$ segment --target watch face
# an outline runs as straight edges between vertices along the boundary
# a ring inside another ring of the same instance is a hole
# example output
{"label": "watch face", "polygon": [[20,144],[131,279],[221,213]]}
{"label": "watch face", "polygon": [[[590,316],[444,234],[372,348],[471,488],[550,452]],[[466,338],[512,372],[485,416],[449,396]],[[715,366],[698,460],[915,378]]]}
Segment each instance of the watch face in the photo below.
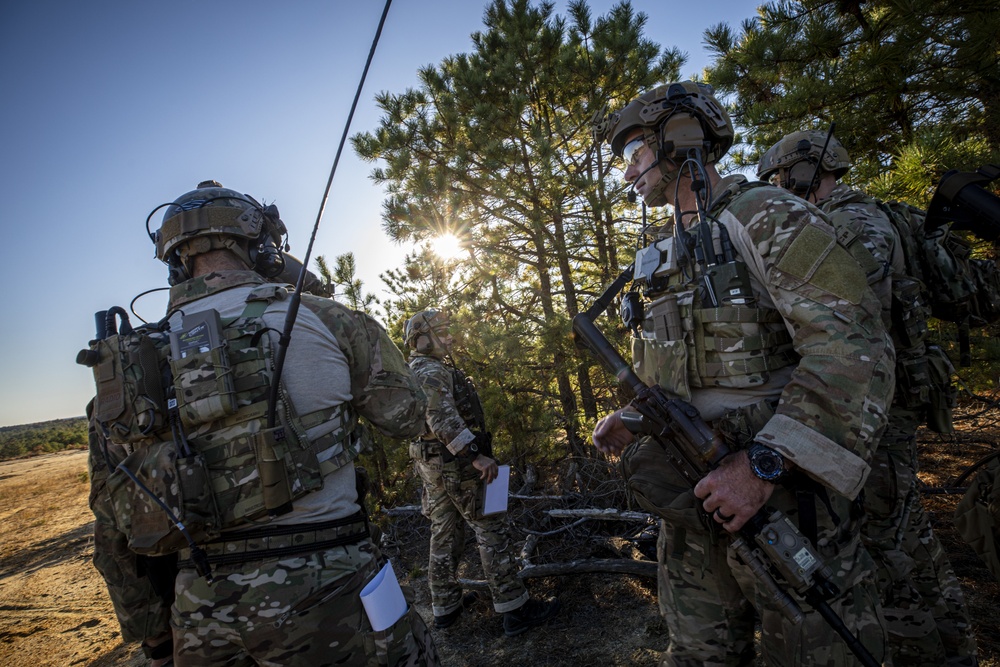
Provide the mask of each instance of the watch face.
{"label": "watch face", "polygon": [[783,459],[780,454],[764,447],[757,447],[750,451],[750,463],[756,475],[765,480],[769,481],[775,479],[781,475],[784,471]]}

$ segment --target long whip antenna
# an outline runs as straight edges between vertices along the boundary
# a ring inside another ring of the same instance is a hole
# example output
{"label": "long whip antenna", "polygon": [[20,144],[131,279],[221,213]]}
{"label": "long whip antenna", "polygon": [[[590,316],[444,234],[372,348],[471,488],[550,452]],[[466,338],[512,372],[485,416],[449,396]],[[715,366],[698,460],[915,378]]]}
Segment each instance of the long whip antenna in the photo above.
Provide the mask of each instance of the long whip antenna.
{"label": "long whip antenna", "polygon": [[831,121],[825,140],[823,147],[821,151],[811,180],[803,197],[807,202],[815,186],[817,188],[817,182],[822,164],[830,142],[834,134],[835,122]]}
{"label": "long whip antenna", "polygon": [[279,394],[279,382],[288,345],[290,341],[292,328],[298,312],[308,264],[319,226],[328,200],[331,187],[343,149],[347,139],[351,124],[391,4],[391,0],[386,1],[370,50],[364,69],[359,82],[330,173],[305,255],[302,260],[302,265],[286,315],[284,328],[279,339],[279,345],[275,355],[274,368],[268,407],[268,427],[272,429],[275,425],[276,412],[275,408]]}

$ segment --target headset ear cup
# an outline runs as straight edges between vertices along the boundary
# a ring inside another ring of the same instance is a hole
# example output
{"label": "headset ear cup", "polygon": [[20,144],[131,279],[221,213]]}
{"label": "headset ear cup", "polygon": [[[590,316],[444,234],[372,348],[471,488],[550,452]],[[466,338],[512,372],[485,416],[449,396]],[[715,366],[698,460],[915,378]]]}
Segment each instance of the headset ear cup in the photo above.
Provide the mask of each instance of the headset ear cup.
{"label": "headset ear cup", "polygon": [[789,188],[797,194],[801,195],[805,193],[810,189],[812,180],[815,173],[815,161],[811,159],[807,160],[801,160],[790,167],[788,171],[788,180]]}
{"label": "headset ear cup", "polygon": [[284,257],[280,249],[276,247],[273,243],[269,242],[260,246],[256,252],[254,258],[254,271],[266,278],[274,278],[281,274],[285,265]]}

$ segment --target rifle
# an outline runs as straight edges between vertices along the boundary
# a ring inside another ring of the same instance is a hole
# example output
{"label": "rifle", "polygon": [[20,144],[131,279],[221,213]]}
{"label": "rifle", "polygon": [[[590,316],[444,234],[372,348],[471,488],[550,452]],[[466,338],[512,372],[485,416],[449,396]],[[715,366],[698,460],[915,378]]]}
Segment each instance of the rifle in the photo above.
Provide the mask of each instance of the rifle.
{"label": "rifle", "polygon": [[[771,573],[776,573],[812,606],[843,639],[855,656],[867,667],[878,667],[878,663],[827,602],[840,592],[830,579],[832,573],[809,542],[792,522],[779,511],[765,506],[741,528],[733,542],[734,550],[762,584],[771,600],[791,622],[799,623],[803,617],[801,608]],[[645,384],[593,323],[595,309],[591,308],[587,313],[575,315],[572,326],[574,335],[634,397],[630,403],[637,413],[621,412],[622,421],[631,433],[648,435],[663,448],[676,470],[693,486],[715,468],[731,452],[700,415],[694,406],[679,398],[670,398],[662,388]]]}

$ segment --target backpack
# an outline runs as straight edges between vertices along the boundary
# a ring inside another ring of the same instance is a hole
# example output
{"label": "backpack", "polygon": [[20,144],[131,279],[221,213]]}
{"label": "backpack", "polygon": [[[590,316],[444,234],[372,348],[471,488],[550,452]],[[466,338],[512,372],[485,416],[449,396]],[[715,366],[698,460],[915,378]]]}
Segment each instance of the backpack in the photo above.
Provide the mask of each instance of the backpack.
{"label": "backpack", "polygon": [[922,210],[899,201],[879,202],[880,208],[888,215],[900,237],[908,275],[919,278],[927,288],[932,316],[942,320],[961,324],[972,310],[977,290],[969,257],[971,248],[967,241],[951,231],[949,225],[943,225],[931,230],[926,229],[926,213]]}

